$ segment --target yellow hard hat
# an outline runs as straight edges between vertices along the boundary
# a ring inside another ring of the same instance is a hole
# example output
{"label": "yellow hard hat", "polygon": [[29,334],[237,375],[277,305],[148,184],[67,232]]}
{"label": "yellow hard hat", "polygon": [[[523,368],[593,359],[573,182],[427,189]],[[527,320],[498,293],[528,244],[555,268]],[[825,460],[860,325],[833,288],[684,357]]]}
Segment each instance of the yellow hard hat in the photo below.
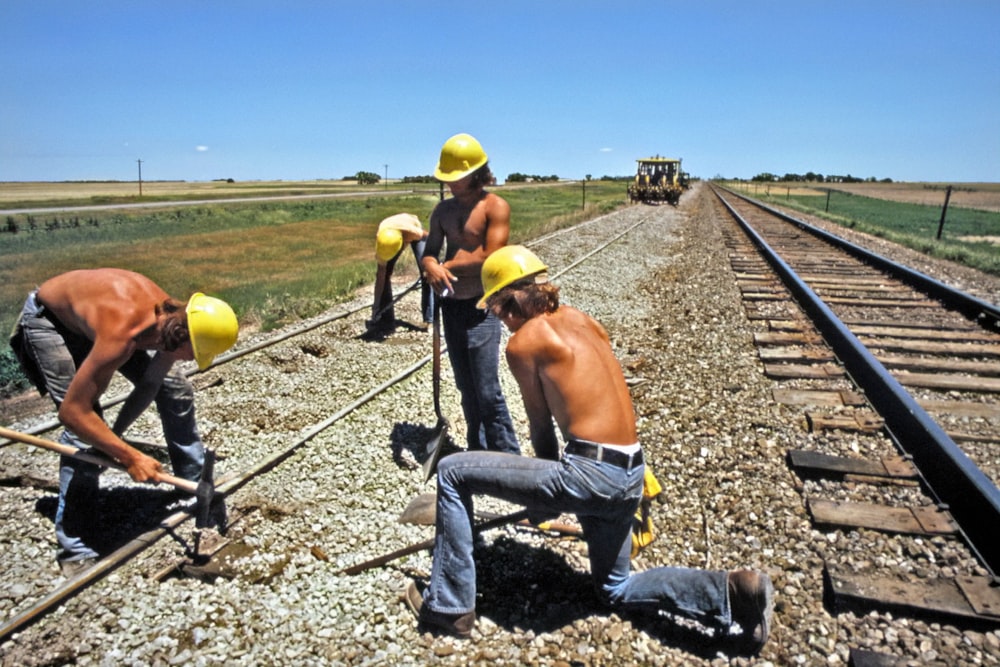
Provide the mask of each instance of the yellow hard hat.
{"label": "yellow hard hat", "polygon": [[435,178],[441,181],[448,182],[457,181],[470,174],[486,164],[488,157],[479,142],[469,134],[461,133],[453,136],[446,141],[442,148],[439,161],[434,173]]}
{"label": "yellow hard hat", "polygon": [[200,371],[206,369],[212,362],[216,355],[223,353],[235,344],[238,333],[238,323],[235,313],[227,303],[219,299],[197,292],[190,297],[186,309],[189,334],[196,362]]}
{"label": "yellow hard hat", "polygon": [[505,287],[519,280],[545,272],[548,267],[533,253],[522,245],[507,245],[491,253],[482,265],[481,276],[484,289],[484,295],[477,304],[477,308],[485,308],[487,299],[494,294]]}
{"label": "yellow hard hat", "polygon": [[403,239],[401,231],[397,229],[381,229],[377,232],[376,241],[376,256],[379,261],[384,263],[393,259],[403,247]]}

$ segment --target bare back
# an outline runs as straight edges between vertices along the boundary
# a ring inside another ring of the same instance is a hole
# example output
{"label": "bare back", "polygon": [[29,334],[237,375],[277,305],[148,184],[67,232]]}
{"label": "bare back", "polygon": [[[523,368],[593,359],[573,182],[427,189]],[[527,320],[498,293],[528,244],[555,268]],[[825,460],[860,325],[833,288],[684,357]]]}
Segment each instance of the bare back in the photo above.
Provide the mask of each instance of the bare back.
{"label": "bare back", "polygon": [[46,280],[39,288],[38,299],[47,308],[68,328],[94,341],[106,337],[112,340],[137,342],[141,335],[156,324],[156,306],[168,298],[167,294],[148,278],[140,274],[120,269],[103,268],[71,271]]}
{"label": "bare back", "polygon": [[561,305],[555,312],[537,316],[525,321],[512,336],[507,347],[507,359],[521,389],[532,430],[533,439],[545,429],[545,422],[554,418],[564,437],[615,445],[629,445],[638,442],[633,404],[621,368],[611,348],[607,333],[597,321],[577,309]]}

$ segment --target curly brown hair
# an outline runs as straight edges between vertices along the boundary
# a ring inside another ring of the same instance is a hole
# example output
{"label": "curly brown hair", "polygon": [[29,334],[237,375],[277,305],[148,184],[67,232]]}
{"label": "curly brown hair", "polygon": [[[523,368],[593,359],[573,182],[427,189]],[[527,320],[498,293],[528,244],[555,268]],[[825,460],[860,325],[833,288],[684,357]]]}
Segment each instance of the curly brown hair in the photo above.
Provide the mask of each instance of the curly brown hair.
{"label": "curly brown hair", "polygon": [[529,276],[513,283],[501,289],[491,296],[487,301],[490,308],[496,308],[500,314],[508,314],[527,319],[543,314],[556,311],[559,307],[559,287],[543,278],[539,281],[539,276]]}
{"label": "curly brown hair", "polygon": [[156,314],[165,316],[164,323],[160,331],[160,343],[165,352],[173,352],[191,339],[187,324],[186,304],[172,298],[168,298],[156,306]]}
{"label": "curly brown hair", "polygon": [[472,178],[470,181],[470,186],[480,188],[494,185],[496,180],[489,167],[488,162],[472,173]]}

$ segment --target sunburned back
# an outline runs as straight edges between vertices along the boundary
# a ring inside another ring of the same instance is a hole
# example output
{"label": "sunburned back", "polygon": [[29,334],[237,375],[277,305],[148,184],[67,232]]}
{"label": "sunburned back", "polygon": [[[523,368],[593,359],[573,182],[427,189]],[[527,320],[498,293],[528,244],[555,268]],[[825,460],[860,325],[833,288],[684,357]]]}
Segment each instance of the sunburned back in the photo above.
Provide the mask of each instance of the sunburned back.
{"label": "sunburned back", "polygon": [[155,307],[169,297],[165,292],[144,275],[124,270],[106,269],[76,270],[53,277],[39,287],[38,300],[66,326],[94,341],[98,335],[132,339],[156,323]]}
{"label": "sunburned back", "polygon": [[629,445],[637,442],[634,410],[629,392],[620,366],[612,351],[606,332],[598,322],[578,310],[562,305],[556,312],[535,317],[527,321],[511,339],[507,351],[516,354],[529,353],[536,361],[534,368],[548,407],[565,437],[581,439],[608,444]]}

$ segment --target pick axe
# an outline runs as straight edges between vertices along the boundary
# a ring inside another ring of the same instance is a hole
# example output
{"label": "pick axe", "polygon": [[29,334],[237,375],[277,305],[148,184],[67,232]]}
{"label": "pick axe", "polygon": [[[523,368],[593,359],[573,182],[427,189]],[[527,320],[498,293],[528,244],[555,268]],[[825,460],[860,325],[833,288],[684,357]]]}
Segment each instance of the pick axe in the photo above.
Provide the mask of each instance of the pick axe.
{"label": "pick axe", "polygon": [[[53,451],[72,458],[101,466],[125,470],[124,466],[105,455],[84,450],[28,434],[18,432],[4,427],[0,427],[0,435],[11,440]],[[161,472],[156,480],[167,483],[179,489],[196,496],[196,518],[207,523],[208,512],[214,495],[215,488],[211,477],[212,463],[215,457],[206,450],[206,465],[198,483]]]}

